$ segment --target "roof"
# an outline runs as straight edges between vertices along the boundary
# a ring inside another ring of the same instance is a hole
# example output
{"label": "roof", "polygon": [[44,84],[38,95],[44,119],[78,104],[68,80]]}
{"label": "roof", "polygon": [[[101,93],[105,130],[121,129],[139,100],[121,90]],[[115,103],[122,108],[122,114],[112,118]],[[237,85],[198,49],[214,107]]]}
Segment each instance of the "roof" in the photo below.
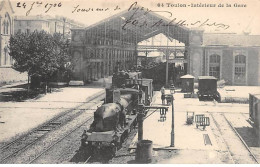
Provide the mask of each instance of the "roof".
{"label": "roof", "polygon": [[207,46],[208,45],[217,45],[224,46],[222,45],[233,46],[260,46],[260,35],[246,35],[240,34],[242,35],[231,33],[204,33],[203,36],[203,45]]}
{"label": "roof", "polygon": [[13,7],[12,6],[10,0],[2,0],[0,3],[0,11],[1,11],[6,1],[8,3],[11,9],[11,12],[14,13]]}
{"label": "roof", "polygon": [[185,75],[179,78],[183,78],[181,79],[186,78],[196,78],[193,76],[188,74],[186,75]]}
{"label": "roof", "polygon": [[213,79],[217,80],[218,79],[212,76],[199,76],[198,78],[199,80],[208,79]]}
{"label": "roof", "polygon": [[15,15],[14,20],[27,20],[42,21],[46,21],[47,22],[48,21],[48,17],[44,17],[40,15],[36,15],[38,16],[16,16]]}
{"label": "roof", "polygon": [[[189,29],[177,23],[155,13],[145,8],[141,9],[143,7],[136,6],[134,5],[133,9],[126,10],[119,13],[96,23],[87,27],[83,30],[91,34],[113,39],[126,41],[130,43],[137,43],[154,36],[161,33],[168,37],[170,40],[175,39],[183,43],[188,44],[189,40]],[[71,29],[74,30],[80,31],[80,29]]]}
{"label": "roof", "polygon": [[118,90],[122,93],[139,93],[139,90],[131,88],[118,88],[120,89],[116,89]]}
{"label": "roof", "polygon": [[255,97],[260,100],[260,94],[256,93],[248,93],[254,96]]}
{"label": "roof", "polygon": [[30,21],[28,20],[37,21],[55,21],[64,22],[63,18],[64,19],[65,18],[66,23],[68,23],[75,26],[81,28],[79,27],[84,27],[84,24],[76,22],[76,21],[63,17],[58,16],[54,17],[52,17],[48,15],[37,15],[33,16],[15,16],[15,20],[26,20]]}

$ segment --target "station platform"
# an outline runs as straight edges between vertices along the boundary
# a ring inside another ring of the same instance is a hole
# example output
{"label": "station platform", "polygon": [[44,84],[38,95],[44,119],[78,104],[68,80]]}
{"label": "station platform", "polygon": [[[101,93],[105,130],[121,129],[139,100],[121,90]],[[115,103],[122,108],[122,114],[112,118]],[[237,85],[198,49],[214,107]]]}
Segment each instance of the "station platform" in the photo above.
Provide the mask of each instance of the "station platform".
{"label": "station platform", "polygon": [[[71,110],[79,106],[88,101],[95,96],[105,92],[104,88],[110,86],[112,82],[112,76],[104,79],[102,78],[88,85],[82,86],[75,86],[60,88],[58,90],[51,93],[47,93],[46,95],[41,95],[37,98],[19,102],[15,101],[0,101],[0,144],[13,140],[34,129],[55,117],[56,116],[66,111]],[[16,88],[17,84],[7,85],[1,88],[0,92],[5,92],[18,91],[23,89],[21,88]]]}
{"label": "station platform", "polygon": [[[160,112],[155,112],[151,115],[149,114],[155,110],[151,110],[146,114],[150,116],[145,119],[143,123],[143,140],[151,140],[153,143],[153,156],[166,156],[161,154],[158,150],[165,150],[169,152],[175,152],[174,156],[166,159],[158,160],[152,163],[167,164],[188,164],[192,163],[196,164],[215,163],[213,164],[226,163],[233,163],[230,157],[226,153],[227,151],[221,145],[212,130],[214,127],[214,123],[210,121],[210,126],[206,126],[205,130],[201,127],[196,128],[196,123],[189,125],[186,124],[187,111],[193,111],[197,114],[203,114],[206,116],[210,117],[210,112],[215,112],[209,110],[215,108],[213,102],[208,102],[209,105],[205,108],[205,103],[201,104],[197,99],[184,99],[183,93],[178,93],[174,95],[176,103],[175,101],[174,122],[174,128],[175,136],[174,147],[171,147],[172,114],[172,106],[169,106],[169,109],[166,115],[166,119],[163,123],[159,121],[160,117]],[[160,106],[161,104],[160,92],[155,92],[153,101],[152,106]],[[135,152],[136,147],[138,139],[138,132],[132,142],[129,148],[131,152]],[[205,140],[205,136],[209,136],[209,140]],[[196,110],[196,104],[199,109]],[[212,118],[209,119],[212,121]],[[192,101],[192,103],[188,103]]]}
{"label": "station platform", "polygon": [[218,88],[218,92],[220,93],[220,98],[221,96],[220,102],[225,103],[248,103],[249,101],[249,93],[260,93],[260,87],[258,86],[226,86],[222,88]]}

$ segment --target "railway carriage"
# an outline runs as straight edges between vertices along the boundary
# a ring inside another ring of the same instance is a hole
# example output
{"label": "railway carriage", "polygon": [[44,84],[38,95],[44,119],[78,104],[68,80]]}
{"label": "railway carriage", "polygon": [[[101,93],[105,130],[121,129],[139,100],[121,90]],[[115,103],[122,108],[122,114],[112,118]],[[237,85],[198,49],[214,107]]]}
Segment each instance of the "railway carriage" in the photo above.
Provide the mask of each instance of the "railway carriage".
{"label": "railway carriage", "polygon": [[218,91],[217,90],[217,79],[215,77],[211,76],[199,76],[198,79],[198,96],[200,100],[205,100],[205,99],[209,100],[213,100],[214,99],[218,101],[220,100],[220,95]]}
{"label": "railway carriage", "polygon": [[259,145],[260,143],[260,94],[249,94],[249,117],[253,124],[253,127],[254,131],[256,134],[259,140]]}

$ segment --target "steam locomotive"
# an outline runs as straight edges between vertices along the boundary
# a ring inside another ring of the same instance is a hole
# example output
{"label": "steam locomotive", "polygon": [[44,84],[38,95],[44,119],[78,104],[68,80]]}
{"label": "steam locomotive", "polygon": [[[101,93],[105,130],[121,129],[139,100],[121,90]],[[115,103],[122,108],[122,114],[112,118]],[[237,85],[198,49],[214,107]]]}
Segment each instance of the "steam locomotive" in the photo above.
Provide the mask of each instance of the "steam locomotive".
{"label": "steam locomotive", "polygon": [[113,156],[116,152],[118,148],[120,148],[125,139],[129,136],[128,135],[137,124],[137,110],[138,104],[142,103],[149,106],[153,94],[152,83],[152,79],[141,79],[141,73],[130,73],[120,72],[113,75],[112,82],[112,87],[106,90],[106,96],[105,103],[97,109],[94,113],[94,120],[89,129],[84,131],[82,136],[81,143],[81,147],[87,147],[91,152],[92,156],[98,156],[102,152],[106,152]]}

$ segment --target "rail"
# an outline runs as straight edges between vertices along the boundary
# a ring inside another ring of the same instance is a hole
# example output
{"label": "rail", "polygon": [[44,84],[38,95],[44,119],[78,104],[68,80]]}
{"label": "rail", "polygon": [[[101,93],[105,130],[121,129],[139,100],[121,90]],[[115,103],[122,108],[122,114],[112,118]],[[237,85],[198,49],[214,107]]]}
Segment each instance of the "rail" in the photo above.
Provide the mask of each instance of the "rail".
{"label": "rail", "polygon": [[247,145],[245,141],[243,139],[239,134],[235,128],[233,126],[229,120],[228,122],[228,120],[224,114],[223,115],[224,117],[227,122],[232,129],[239,138],[240,140],[249,152],[255,161],[259,164],[259,163],[257,159],[250,149]]}
{"label": "rail", "polygon": [[83,125],[87,123],[88,122],[93,119],[93,116],[92,116],[88,119],[86,120],[88,121],[86,121],[72,129],[71,131],[58,140],[52,144],[46,149],[30,161],[29,164],[31,164],[35,161],[42,155],[45,153],[54,146],[60,142],[72,133]]}
{"label": "rail", "polygon": [[[75,118],[81,114],[86,110],[80,109],[79,108],[90,103],[86,102],[85,104],[80,105],[73,109],[67,111],[55,117],[46,123],[43,124],[34,129],[30,132],[1,147],[1,153],[4,157],[0,159],[0,163],[4,162],[8,159],[15,155],[16,156],[24,150],[43,138],[50,132],[54,130],[58,127],[66,124],[68,120]],[[101,96],[105,94],[104,92],[102,93],[97,95],[90,98],[89,101],[97,100]],[[89,105],[87,109],[91,110],[92,105]],[[71,112],[71,111],[79,109],[78,110],[77,112]],[[59,119],[63,119],[63,121],[58,121]],[[25,138],[27,140],[21,140]],[[4,156],[4,153],[8,155]],[[30,141],[29,139],[33,139],[32,138],[34,139]],[[33,137],[38,136],[35,138]],[[101,97],[100,100],[102,99]],[[28,143],[26,142],[29,141]]]}

